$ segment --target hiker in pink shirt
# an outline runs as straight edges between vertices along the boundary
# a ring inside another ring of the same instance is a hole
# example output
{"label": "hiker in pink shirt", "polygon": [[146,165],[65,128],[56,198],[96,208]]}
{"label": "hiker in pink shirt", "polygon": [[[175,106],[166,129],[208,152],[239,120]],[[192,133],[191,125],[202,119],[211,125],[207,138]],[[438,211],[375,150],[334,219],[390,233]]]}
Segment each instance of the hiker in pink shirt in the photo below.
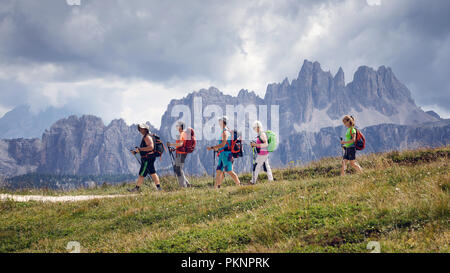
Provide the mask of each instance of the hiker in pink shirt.
{"label": "hiker in pink shirt", "polygon": [[259,121],[254,121],[253,128],[258,135],[256,142],[251,142],[251,146],[257,149],[257,156],[253,168],[251,184],[256,184],[257,179],[259,173],[265,164],[267,171],[268,181],[274,181],[268,158],[269,157],[268,144],[268,139],[266,134],[263,130],[262,123]]}

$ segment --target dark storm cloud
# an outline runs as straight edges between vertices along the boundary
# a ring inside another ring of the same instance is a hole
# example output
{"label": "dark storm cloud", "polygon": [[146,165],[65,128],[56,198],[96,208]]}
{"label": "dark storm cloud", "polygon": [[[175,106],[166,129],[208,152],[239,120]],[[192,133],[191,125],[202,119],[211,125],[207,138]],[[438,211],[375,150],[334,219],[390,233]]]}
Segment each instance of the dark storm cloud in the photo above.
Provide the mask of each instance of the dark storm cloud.
{"label": "dark storm cloud", "polygon": [[184,77],[190,74],[200,74],[210,78],[218,75],[227,63],[227,58],[239,49],[241,40],[237,33],[237,25],[233,23],[234,13],[240,7],[237,1],[216,2],[194,1],[180,1],[176,3],[169,1],[89,1],[83,0],[80,7],[67,6],[64,1],[14,1],[13,10],[1,13],[2,21],[8,21],[12,28],[2,49],[3,57],[10,60],[21,58],[34,62],[51,62],[62,63],[75,67],[86,63],[90,73],[106,74],[111,73],[123,76],[140,76],[150,80],[163,81],[173,76]]}
{"label": "dark storm cloud", "polygon": [[414,96],[419,104],[426,105],[435,104],[443,108],[450,109],[450,80],[448,76],[450,69],[450,1],[443,0],[423,1],[407,1],[405,0],[398,3],[390,3],[398,12],[393,24],[387,26],[391,28],[390,32],[397,31],[405,36],[405,43],[401,43],[397,45],[392,45],[392,66],[395,70],[398,77],[406,83],[412,90]]}
{"label": "dark storm cloud", "polygon": [[82,0],[80,7],[68,6],[64,0],[56,1],[52,0],[38,1],[10,0],[11,9],[3,12],[0,17],[9,23],[13,29],[5,39],[9,41],[2,46],[3,57],[11,60],[22,58],[34,62],[54,62],[74,66],[86,65],[83,70],[90,69],[89,73],[113,73],[125,76],[140,76],[151,80],[162,81],[174,76],[181,77],[199,75],[209,78],[220,78],[229,63],[229,58],[242,50],[241,28],[245,27],[247,19],[257,18],[267,12],[267,6],[273,7],[269,10],[288,19],[306,15],[306,9],[327,1],[289,1],[269,4],[258,1],[150,1],[146,0],[128,1],[94,1]]}
{"label": "dark storm cloud", "polygon": [[[378,6],[369,6],[363,1],[330,1],[319,9],[307,10],[295,19],[298,26],[299,32],[286,31],[281,28],[277,32],[278,37],[287,37],[282,40],[283,46],[272,45],[273,53],[268,55],[268,67],[277,67],[281,70],[290,71],[294,70],[293,64],[288,62],[293,56],[283,52],[296,52],[301,57],[319,61],[324,69],[332,69],[335,73],[339,66],[343,66],[346,73],[346,81],[352,81],[352,73],[361,65],[368,65],[376,68],[382,65],[390,66],[399,79],[411,89],[414,98],[419,105],[436,105],[444,109],[450,109],[450,82],[448,75],[450,68],[450,1],[445,0],[427,1],[398,0],[392,1],[385,1]],[[315,24],[321,34],[313,39],[303,39]],[[268,40],[267,33],[262,33],[260,38],[261,42]],[[312,22],[299,19],[302,17],[313,18]],[[303,41],[297,45],[295,41]]]}

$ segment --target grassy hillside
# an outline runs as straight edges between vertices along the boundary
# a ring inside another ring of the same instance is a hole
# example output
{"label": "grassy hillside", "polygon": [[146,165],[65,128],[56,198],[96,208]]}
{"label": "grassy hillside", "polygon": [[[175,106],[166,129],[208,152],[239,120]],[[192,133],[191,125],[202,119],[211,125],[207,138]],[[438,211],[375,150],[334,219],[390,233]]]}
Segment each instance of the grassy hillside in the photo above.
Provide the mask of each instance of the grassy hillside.
{"label": "grassy hillside", "polygon": [[[69,203],[36,203],[0,202],[0,252],[65,252],[68,241],[79,241],[83,252],[370,252],[366,248],[368,241],[379,241],[382,252],[450,252],[450,186],[449,163],[450,147],[443,148],[389,153],[361,157],[359,161],[366,172],[361,175],[339,176],[340,160],[336,158],[328,158],[301,168],[282,169],[275,171],[276,182],[267,182],[264,175],[257,186],[235,187],[229,177],[221,190],[210,189],[211,178],[192,178],[191,182],[197,187],[179,190],[175,178],[169,177],[163,179],[164,192],[156,192],[153,187],[146,187],[140,196]],[[123,194],[130,185],[100,187],[96,189],[72,191],[68,194]],[[47,192],[32,191],[18,193],[61,194],[57,192]],[[242,181],[250,181],[250,174],[240,176]]]}

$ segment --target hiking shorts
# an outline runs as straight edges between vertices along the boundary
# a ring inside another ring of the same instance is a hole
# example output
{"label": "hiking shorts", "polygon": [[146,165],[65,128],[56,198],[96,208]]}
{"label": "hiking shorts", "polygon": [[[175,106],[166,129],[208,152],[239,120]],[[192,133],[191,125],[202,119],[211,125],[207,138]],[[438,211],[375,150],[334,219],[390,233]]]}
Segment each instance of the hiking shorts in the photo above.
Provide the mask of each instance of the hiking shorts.
{"label": "hiking shorts", "polygon": [[149,174],[151,175],[156,173],[155,166],[154,166],[156,158],[156,157],[151,155],[149,156],[141,159],[141,166],[139,172],[139,176],[145,177]]}
{"label": "hiking shorts", "polygon": [[349,160],[351,161],[356,159],[356,147],[345,147],[344,150],[345,152],[343,158],[345,160]]}
{"label": "hiking shorts", "polygon": [[228,172],[233,170],[233,165],[232,167],[233,161],[233,157],[232,153],[227,151],[224,151],[220,153],[218,160],[218,165],[216,170]]}

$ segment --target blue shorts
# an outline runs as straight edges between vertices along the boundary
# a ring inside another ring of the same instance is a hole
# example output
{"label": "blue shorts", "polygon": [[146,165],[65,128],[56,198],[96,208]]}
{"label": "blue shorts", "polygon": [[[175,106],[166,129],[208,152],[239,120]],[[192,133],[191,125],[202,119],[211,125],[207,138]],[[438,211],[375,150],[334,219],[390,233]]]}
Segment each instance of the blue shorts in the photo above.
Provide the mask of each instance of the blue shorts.
{"label": "blue shorts", "polygon": [[229,151],[224,151],[220,153],[218,160],[218,165],[216,170],[218,170],[228,172],[233,170],[233,165],[232,167],[233,161],[233,156],[231,152]]}

